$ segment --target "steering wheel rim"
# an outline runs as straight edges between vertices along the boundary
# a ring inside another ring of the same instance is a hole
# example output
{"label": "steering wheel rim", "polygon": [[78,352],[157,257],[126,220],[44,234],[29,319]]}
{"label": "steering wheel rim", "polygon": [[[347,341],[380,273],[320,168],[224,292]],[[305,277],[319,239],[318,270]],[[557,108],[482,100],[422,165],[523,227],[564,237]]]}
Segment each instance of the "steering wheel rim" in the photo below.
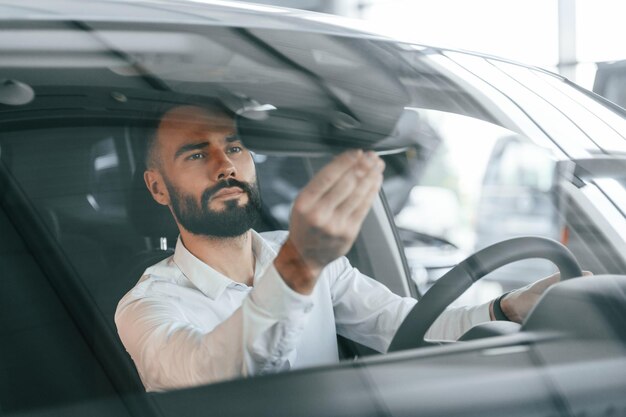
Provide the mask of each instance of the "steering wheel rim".
{"label": "steering wheel rim", "polygon": [[568,248],[556,241],[548,238],[528,236],[510,239],[492,245],[477,252],[458,264],[435,282],[408,314],[398,329],[387,352],[394,352],[428,345],[424,338],[426,333],[433,323],[446,308],[450,304],[479,279],[498,268],[507,264],[517,261],[532,258],[548,259],[557,267],[561,274],[561,280],[582,276],[582,271],[577,261]]}

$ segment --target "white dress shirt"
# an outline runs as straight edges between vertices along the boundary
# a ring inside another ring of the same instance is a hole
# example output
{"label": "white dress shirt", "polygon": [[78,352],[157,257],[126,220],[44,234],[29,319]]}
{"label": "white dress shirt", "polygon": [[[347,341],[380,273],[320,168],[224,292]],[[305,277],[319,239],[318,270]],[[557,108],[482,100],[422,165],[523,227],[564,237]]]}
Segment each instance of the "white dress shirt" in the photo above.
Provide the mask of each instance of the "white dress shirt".
{"label": "white dress shirt", "polygon": [[[257,233],[252,231],[252,246],[256,261],[253,287],[237,283],[208,266],[188,251],[179,238],[174,255],[147,269],[137,284],[119,302],[115,316],[119,335],[136,366],[146,390],[155,391],[192,386],[234,378],[338,362],[336,333],[382,352],[386,351],[397,329],[416,302],[413,298],[404,298],[394,294],[378,282],[362,274],[343,257],[329,264],[323,271],[311,295],[302,295],[289,288],[274,267],[273,261],[286,236],[286,232]],[[489,320],[488,303],[478,306],[446,310],[427,333],[428,338],[454,340],[474,325]]]}

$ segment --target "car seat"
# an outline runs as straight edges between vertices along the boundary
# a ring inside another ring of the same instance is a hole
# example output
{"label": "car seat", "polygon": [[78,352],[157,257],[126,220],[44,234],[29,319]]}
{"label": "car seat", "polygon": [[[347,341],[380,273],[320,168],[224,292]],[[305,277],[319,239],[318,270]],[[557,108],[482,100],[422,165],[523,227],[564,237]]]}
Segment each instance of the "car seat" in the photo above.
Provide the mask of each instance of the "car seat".
{"label": "car seat", "polygon": [[132,255],[129,261],[123,264],[118,275],[125,278],[120,281],[117,290],[119,299],[134,286],[147,268],[159,262],[174,253],[173,249],[178,235],[178,229],[172,215],[167,206],[163,206],[154,201],[144,182],[143,176],[144,170],[140,168],[134,173],[127,197],[127,211],[130,222],[135,232],[145,239],[146,244],[144,249]]}

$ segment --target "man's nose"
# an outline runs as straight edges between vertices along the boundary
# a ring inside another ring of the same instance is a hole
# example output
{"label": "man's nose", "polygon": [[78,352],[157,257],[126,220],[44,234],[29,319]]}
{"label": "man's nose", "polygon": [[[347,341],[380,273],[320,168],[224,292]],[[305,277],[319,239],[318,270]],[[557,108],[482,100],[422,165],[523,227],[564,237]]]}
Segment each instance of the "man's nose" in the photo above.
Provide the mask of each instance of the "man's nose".
{"label": "man's nose", "polygon": [[215,162],[215,170],[214,172],[215,180],[221,180],[237,176],[236,175],[236,169],[234,165],[231,160],[226,153],[220,150],[221,151],[216,151],[214,155],[212,155]]}

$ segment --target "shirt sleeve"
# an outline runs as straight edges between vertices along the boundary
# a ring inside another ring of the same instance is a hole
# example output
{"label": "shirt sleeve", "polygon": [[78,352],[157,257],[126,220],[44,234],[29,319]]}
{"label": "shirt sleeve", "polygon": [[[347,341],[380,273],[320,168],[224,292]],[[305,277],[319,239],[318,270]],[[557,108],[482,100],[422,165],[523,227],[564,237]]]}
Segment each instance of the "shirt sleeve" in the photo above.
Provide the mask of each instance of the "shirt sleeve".
{"label": "shirt sleeve", "polygon": [[[401,297],[393,293],[384,285],[361,273],[350,265],[347,259],[342,258],[329,265],[329,276],[338,333],[348,338],[381,352],[386,352],[397,330],[418,300],[409,297]],[[426,335],[426,339],[447,340],[455,340],[475,325],[489,320],[488,303],[482,305],[447,309],[433,324]]]}
{"label": "shirt sleeve", "polygon": [[121,340],[134,361],[147,391],[158,391],[204,384],[244,376],[274,372],[289,369],[293,360],[296,347],[312,306],[311,297],[297,293],[289,288],[271,264],[241,305],[229,318],[218,324],[208,333],[195,326],[186,318],[184,310],[175,299],[159,297],[149,293],[139,295],[133,290],[121,300],[116,311],[115,320]]}

